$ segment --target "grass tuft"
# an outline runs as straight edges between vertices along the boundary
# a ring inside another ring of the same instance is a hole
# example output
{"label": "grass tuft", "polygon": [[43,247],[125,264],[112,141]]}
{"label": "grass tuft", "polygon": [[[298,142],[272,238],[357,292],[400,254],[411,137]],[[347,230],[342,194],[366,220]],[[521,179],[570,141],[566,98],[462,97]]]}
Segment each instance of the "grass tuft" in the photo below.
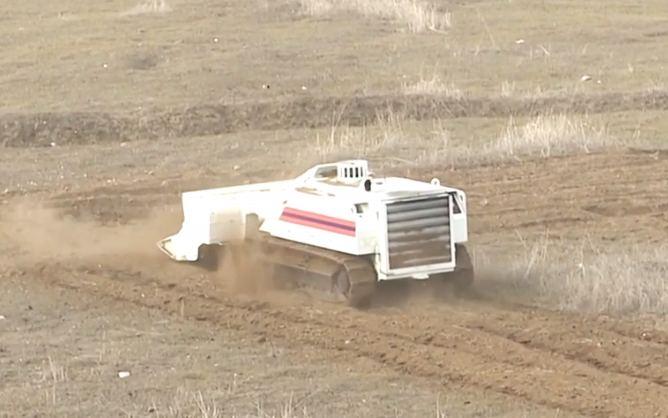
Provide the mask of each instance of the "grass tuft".
{"label": "grass tuft", "polygon": [[331,11],[334,6],[329,0],[299,0],[300,8],[301,13],[312,16],[317,16],[325,14]]}
{"label": "grass tuft", "polygon": [[511,159],[515,159],[524,156],[539,156],[543,158],[548,158],[552,156],[576,153],[588,153],[594,150],[603,148],[613,144],[604,128],[593,125],[587,118],[562,114],[557,115],[541,115],[529,121],[522,126],[518,126],[513,118],[510,119],[507,127],[500,137],[487,149],[487,153]]}
{"label": "grass tuft", "polygon": [[408,30],[413,33],[429,31],[441,32],[451,27],[453,21],[449,12],[440,12],[433,6],[427,3],[415,0],[299,0],[301,12],[305,14],[318,16],[334,10],[352,11],[367,16],[371,16],[394,20],[407,26]]}
{"label": "grass tuft", "polygon": [[452,83],[447,84],[441,80],[439,76],[435,75],[428,79],[422,78],[414,84],[404,84],[402,87],[403,93],[409,95],[432,95],[459,100],[464,98],[464,92]]}
{"label": "grass tuft", "polygon": [[39,382],[46,382],[50,384],[49,388],[45,390],[45,398],[50,405],[55,405],[59,402],[57,396],[59,384],[68,381],[68,376],[65,367],[59,365],[53,360],[51,356],[48,356],[46,364],[42,364],[42,375]]}
{"label": "grass tuft", "polygon": [[222,411],[218,406],[216,401],[204,396],[201,391],[194,392],[189,392],[180,387],[177,390],[172,403],[163,409],[158,407],[153,402],[152,410],[156,412],[159,416],[176,417],[185,417],[218,418],[223,416]]}
{"label": "grass tuft", "polygon": [[129,16],[147,14],[155,14],[166,13],[172,11],[171,7],[167,4],[166,0],[143,0],[137,5],[133,8],[122,14]]}
{"label": "grass tuft", "polygon": [[[172,417],[176,418],[185,417],[214,418],[227,417],[266,418],[307,418],[311,416],[306,407],[297,402],[292,395],[286,400],[269,408],[259,399],[256,400],[255,407],[253,412],[248,411],[244,413],[240,413],[225,407],[225,399],[220,399],[222,406],[219,406],[218,401],[212,397],[206,396],[200,391],[192,392],[180,386],[177,390],[171,403],[165,407],[162,407],[153,402],[149,408],[156,416],[163,417]],[[243,396],[241,393],[236,395]]]}

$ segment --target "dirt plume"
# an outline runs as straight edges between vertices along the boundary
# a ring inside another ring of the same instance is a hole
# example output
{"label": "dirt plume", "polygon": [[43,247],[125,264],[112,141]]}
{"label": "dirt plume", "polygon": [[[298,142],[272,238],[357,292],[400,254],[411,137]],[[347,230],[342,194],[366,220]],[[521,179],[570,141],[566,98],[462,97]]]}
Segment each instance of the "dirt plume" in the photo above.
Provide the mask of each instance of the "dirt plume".
{"label": "dirt plume", "polygon": [[169,209],[157,210],[148,217],[123,225],[103,225],[90,221],[76,220],[70,216],[63,216],[58,210],[48,207],[42,202],[30,200],[22,200],[8,207],[0,216],[0,244],[7,253],[12,255],[11,262],[14,269],[25,270],[37,265],[63,264],[83,271],[94,270],[121,273],[136,274],[149,268],[157,272],[163,272],[174,268],[154,244],[161,238],[178,229],[181,215]]}
{"label": "dirt plume", "polygon": [[232,294],[243,294],[253,296],[259,296],[266,295],[268,291],[278,289],[278,284],[275,278],[277,272],[275,267],[263,261],[261,249],[252,243],[235,242],[224,246],[211,246],[203,248],[204,258],[214,259],[212,263],[207,263],[208,268],[217,272],[222,285]]}
{"label": "dirt plume", "polygon": [[116,277],[135,277],[149,275],[161,277],[168,282],[178,278],[184,279],[195,276],[213,276],[214,282],[228,293],[274,299],[268,292],[276,287],[273,281],[274,272],[272,267],[262,262],[260,252],[254,245],[203,246],[200,251],[201,260],[196,263],[179,263],[171,260],[157,248],[156,242],[165,237],[178,231],[182,217],[176,207],[154,210],[149,216],[123,224],[110,225],[73,217],[56,208],[49,207],[39,202],[25,200],[10,206],[0,219],[0,243],[14,255],[15,267],[21,269],[34,265],[62,264],[73,270],[92,271]]}
{"label": "dirt plume", "polygon": [[178,214],[170,210],[161,212],[155,211],[148,217],[140,221],[118,226],[103,225],[90,221],[76,220],[69,216],[62,216],[57,210],[26,199],[8,208],[0,220],[0,233],[5,239],[19,247],[25,253],[38,259],[59,258],[85,258],[105,256],[126,256],[132,254],[147,256],[155,254],[155,242],[178,224]]}

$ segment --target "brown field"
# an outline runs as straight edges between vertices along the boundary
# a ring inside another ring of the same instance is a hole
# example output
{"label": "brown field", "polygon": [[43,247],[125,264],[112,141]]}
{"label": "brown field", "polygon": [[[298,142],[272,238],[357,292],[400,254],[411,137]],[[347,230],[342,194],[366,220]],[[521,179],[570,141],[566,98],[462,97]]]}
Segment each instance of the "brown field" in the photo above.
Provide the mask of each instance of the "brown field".
{"label": "brown field", "polygon": [[[0,416],[373,417],[668,417],[668,51],[668,4],[664,1],[546,1],[232,0],[167,0],[164,9],[136,0],[82,1],[4,0],[0,8],[0,196]],[[367,309],[358,310],[314,300],[303,293],[249,286],[241,293],[226,274],[169,262],[153,243],[176,230],[180,222],[180,191],[293,177],[316,162],[347,157],[367,157],[379,172],[441,181],[469,192],[470,244],[477,273],[475,288],[465,296],[437,294],[428,285],[399,283],[382,287]]]}

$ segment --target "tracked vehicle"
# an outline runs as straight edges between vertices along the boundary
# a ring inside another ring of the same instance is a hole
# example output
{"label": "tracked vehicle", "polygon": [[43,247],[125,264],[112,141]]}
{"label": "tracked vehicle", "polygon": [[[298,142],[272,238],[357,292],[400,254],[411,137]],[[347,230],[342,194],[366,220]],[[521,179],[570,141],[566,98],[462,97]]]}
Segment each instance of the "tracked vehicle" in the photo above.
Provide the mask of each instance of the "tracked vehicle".
{"label": "tracked vehicle", "polygon": [[159,248],[175,261],[201,261],[211,248],[235,248],[240,251],[251,246],[262,262],[304,278],[303,282],[351,305],[360,305],[367,302],[380,282],[403,279],[447,281],[454,283],[456,288],[467,287],[473,279],[473,270],[465,245],[468,238],[466,194],[461,190],[444,186],[436,179],[426,182],[394,177],[378,178],[371,173],[366,160],[349,160],[314,166],[295,179],[182,193],[184,220],[179,232],[158,242]]}

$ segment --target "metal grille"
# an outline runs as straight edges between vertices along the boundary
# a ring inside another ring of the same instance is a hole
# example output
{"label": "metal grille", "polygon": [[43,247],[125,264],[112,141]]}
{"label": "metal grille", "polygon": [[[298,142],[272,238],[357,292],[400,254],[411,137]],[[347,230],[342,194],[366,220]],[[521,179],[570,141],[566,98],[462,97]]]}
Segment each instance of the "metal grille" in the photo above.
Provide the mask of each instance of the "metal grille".
{"label": "metal grille", "polygon": [[441,196],[423,199],[397,202],[387,204],[387,220],[389,259],[390,269],[396,269],[452,262],[451,249],[449,209],[450,202],[449,195]]}

